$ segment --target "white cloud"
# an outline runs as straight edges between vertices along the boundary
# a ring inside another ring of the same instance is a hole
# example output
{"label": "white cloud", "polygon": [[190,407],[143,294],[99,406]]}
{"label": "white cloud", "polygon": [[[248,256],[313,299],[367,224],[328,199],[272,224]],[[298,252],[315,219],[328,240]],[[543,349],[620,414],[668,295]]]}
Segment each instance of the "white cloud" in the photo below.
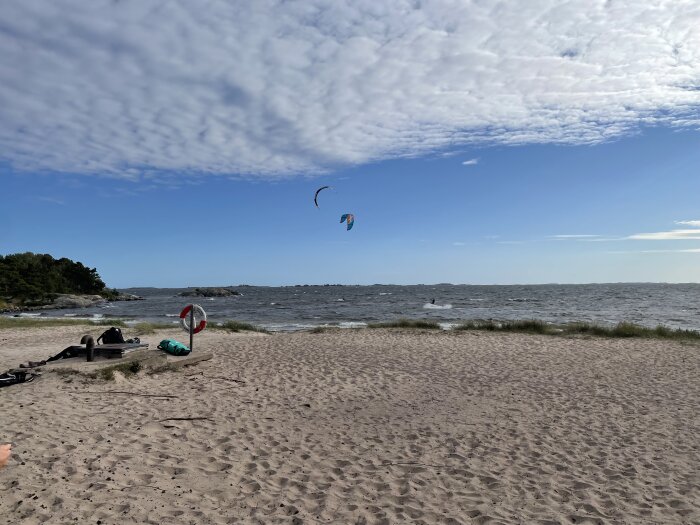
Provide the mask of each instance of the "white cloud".
{"label": "white cloud", "polygon": [[477,165],[479,161],[479,159],[478,158],[474,158],[462,162],[462,165],[468,166],[473,165]]}
{"label": "white cloud", "polygon": [[606,253],[613,254],[644,254],[667,253],[700,253],[700,247],[695,249],[682,249],[650,250],[626,251],[611,251]]}
{"label": "white cloud", "polygon": [[700,11],[696,1],[539,0],[514,2],[485,2],[474,0],[311,0],[300,2],[265,0],[158,1],[154,0],[27,0],[2,3],[0,34],[0,159],[18,169],[110,174],[133,179],[162,170],[193,174],[244,174],[271,178],[394,157],[409,156],[472,143],[592,143],[632,131],[639,124],[691,125],[700,123],[697,111],[700,98]]}
{"label": "white cloud", "polygon": [[465,243],[460,241],[456,241],[451,244],[456,247],[462,246],[464,246],[467,244]]}
{"label": "white cloud", "polygon": [[679,225],[683,225],[696,227],[700,228],[700,220],[687,220],[683,221],[675,221],[675,224]]}
{"label": "white cloud", "polygon": [[628,239],[635,240],[693,240],[700,239],[700,229],[683,229],[681,230],[674,230],[662,232],[644,233],[635,234],[628,237]]}

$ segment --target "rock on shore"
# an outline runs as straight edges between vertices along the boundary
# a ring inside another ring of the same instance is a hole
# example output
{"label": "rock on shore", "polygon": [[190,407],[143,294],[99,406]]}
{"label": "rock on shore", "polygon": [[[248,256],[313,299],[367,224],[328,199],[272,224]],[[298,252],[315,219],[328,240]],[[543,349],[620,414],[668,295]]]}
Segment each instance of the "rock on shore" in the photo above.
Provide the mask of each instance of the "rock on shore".
{"label": "rock on shore", "polygon": [[53,302],[53,303],[39,307],[42,309],[52,309],[75,308],[83,308],[93,306],[100,303],[106,302],[106,299],[99,295],[83,295],[63,294],[59,294]]}
{"label": "rock on shore", "polygon": [[14,304],[6,304],[0,309],[0,313],[16,313],[24,311],[30,311],[60,309],[85,308],[95,306],[102,303],[116,301],[131,301],[142,300],[144,298],[133,294],[121,293],[118,296],[108,299],[99,295],[58,294],[52,302],[44,305],[26,306]]}

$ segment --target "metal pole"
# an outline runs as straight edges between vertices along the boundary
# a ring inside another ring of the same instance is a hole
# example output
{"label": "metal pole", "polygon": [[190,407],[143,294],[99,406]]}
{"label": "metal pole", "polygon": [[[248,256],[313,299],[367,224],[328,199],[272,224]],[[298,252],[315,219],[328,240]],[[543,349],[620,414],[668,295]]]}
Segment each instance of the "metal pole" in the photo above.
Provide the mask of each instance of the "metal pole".
{"label": "metal pole", "polygon": [[194,305],[191,305],[190,315],[189,330],[189,341],[190,351],[193,351],[193,344],[194,316]]}

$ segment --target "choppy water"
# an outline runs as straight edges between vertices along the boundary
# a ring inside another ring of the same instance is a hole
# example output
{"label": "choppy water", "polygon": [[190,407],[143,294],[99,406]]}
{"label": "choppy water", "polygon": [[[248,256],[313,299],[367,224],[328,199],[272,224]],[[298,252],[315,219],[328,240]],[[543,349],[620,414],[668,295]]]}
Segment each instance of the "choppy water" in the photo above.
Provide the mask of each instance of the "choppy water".
{"label": "choppy water", "polygon": [[[700,284],[594,284],[590,285],[529,285],[507,286],[433,285],[396,286],[392,285],[356,286],[237,287],[242,295],[224,298],[196,298],[213,321],[232,319],[249,322],[274,330],[295,330],[326,325],[353,326],[364,323],[404,318],[437,320],[448,325],[470,319],[540,319],[553,322],[587,321],[607,324],[628,321],[648,326],[664,325],[677,328],[700,329]],[[96,308],[52,311],[42,315],[55,317],[70,316],[98,316],[157,321],[176,321],[178,313],[190,299],[175,296],[183,289],[139,289],[124,290],[145,297],[145,301],[112,303]],[[435,298],[435,306],[429,303]]]}

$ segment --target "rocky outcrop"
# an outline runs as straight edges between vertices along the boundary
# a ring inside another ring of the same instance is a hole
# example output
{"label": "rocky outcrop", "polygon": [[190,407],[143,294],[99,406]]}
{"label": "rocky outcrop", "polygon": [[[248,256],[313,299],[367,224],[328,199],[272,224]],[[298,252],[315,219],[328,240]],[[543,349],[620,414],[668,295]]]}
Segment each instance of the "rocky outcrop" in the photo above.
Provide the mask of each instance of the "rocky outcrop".
{"label": "rocky outcrop", "polygon": [[51,303],[39,305],[4,304],[0,311],[0,313],[13,313],[45,310],[58,309],[85,308],[94,306],[106,302],[105,298],[99,295],[85,295],[63,294],[58,294]]}
{"label": "rocky outcrop", "polygon": [[106,301],[106,299],[99,295],[83,295],[59,294],[51,304],[40,307],[40,309],[53,309],[76,308],[83,308],[93,306]]}
{"label": "rocky outcrop", "polygon": [[184,297],[224,297],[240,295],[240,293],[230,288],[218,287],[206,287],[204,288],[197,288],[189,289],[177,294],[177,296]]}
{"label": "rocky outcrop", "polygon": [[137,295],[120,292],[116,297],[112,298],[109,299],[110,302],[115,301],[131,301],[144,300],[144,298],[140,296]]}

